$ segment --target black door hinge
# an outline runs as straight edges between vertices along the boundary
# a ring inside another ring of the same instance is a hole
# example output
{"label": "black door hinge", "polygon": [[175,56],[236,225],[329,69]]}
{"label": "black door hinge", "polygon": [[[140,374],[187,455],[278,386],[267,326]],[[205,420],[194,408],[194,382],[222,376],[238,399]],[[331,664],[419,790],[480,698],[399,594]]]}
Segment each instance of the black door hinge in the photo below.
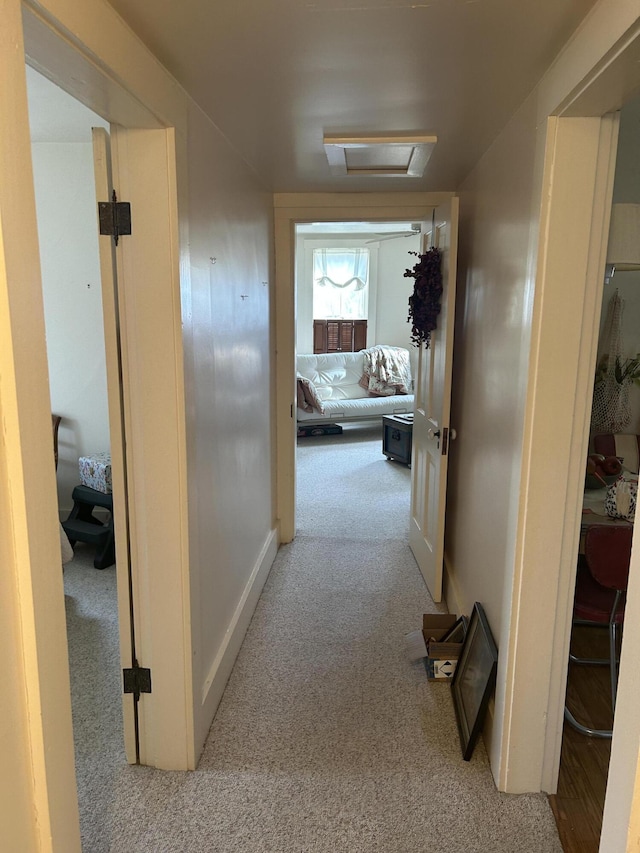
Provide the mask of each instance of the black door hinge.
{"label": "black door hinge", "polygon": [[134,660],[134,667],[127,669],[123,669],[123,677],[124,693],[130,693],[134,694],[135,700],[138,701],[141,693],[151,693],[151,673],[150,669],[141,667]]}
{"label": "black door hinge", "polygon": [[99,224],[99,234],[105,236],[113,236],[116,247],[120,235],[131,235],[131,214],[130,203],[126,202],[118,202],[115,189],[113,190],[112,201],[106,202],[98,202]]}

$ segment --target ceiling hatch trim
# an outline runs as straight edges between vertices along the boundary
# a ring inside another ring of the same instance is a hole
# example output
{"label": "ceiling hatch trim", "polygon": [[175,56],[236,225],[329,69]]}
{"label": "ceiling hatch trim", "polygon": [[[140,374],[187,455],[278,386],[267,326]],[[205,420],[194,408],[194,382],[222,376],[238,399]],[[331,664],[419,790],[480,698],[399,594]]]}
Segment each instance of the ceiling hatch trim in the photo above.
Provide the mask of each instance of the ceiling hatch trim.
{"label": "ceiling hatch trim", "polygon": [[373,135],[369,134],[351,134],[347,136],[334,134],[325,134],[323,143],[332,175],[350,177],[356,176],[405,177],[422,177],[427,164],[437,140],[436,136],[428,134]]}

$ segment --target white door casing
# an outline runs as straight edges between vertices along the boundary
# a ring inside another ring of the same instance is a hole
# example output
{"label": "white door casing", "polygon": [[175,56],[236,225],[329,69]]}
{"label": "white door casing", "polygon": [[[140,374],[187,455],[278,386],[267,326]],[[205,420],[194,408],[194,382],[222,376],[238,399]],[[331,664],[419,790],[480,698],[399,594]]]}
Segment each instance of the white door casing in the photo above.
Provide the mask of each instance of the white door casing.
{"label": "white door casing", "polygon": [[275,313],[276,387],[276,450],[277,458],[276,511],[281,543],[289,542],[295,537],[295,457],[296,435],[295,356],[295,222],[373,221],[421,221],[434,207],[447,202],[453,193],[314,193],[274,194],[275,254]]}
{"label": "white door casing", "polygon": [[3,118],[0,136],[0,413],[0,593],[2,605],[0,624],[0,676],[3,685],[0,716],[3,748],[0,775],[0,816],[3,850],[79,852],[81,848],[76,789],[67,642],[54,461],[51,434],[51,415],[43,304],[28,117],[27,94],[20,3],[3,3],[2,16],[3,48],[0,52],[0,114]]}
{"label": "white door casing", "polygon": [[[62,572],[51,570],[60,546],[52,446],[48,379],[25,75],[25,57],[30,64],[103,117],[129,127],[177,127],[180,141],[186,134],[185,98],[157,61],[105,3],[90,9],[57,3],[21,3],[13,0],[3,5],[3,36],[8,49],[0,51],[0,112],[4,118],[0,142],[0,386],[2,421],[0,440],[0,500],[11,512],[1,514],[2,635],[3,719],[10,733],[0,775],[4,842],[13,850],[80,851]],[[191,693],[188,597],[189,566],[186,515],[186,475],[179,312],[157,297],[157,285],[169,277],[157,275],[157,248],[171,247],[172,282],[178,279],[176,241],[157,231],[146,243],[143,263],[156,287],[152,295],[165,326],[171,314],[171,334],[164,335],[164,347],[174,365],[151,390],[165,394],[157,409],[173,434],[163,440],[170,467],[156,465],[163,489],[161,505],[148,508],[162,535],[151,537],[153,578],[171,609],[157,607],[149,619],[157,622],[164,644],[157,656],[166,659],[171,696],[165,719],[174,722],[170,738],[159,730],[160,760],[174,770],[194,766],[188,716]],[[175,184],[174,133],[162,131],[170,156],[158,170],[156,156],[136,159],[138,173],[148,164],[162,184]],[[172,190],[170,210],[150,199],[151,219],[176,220]],[[137,484],[157,504],[155,483],[147,485],[147,470],[142,470]],[[146,349],[151,363],[156,359],[161,328],[154,314],[155,340]],[[134,394],[140,397],[150,384],[143,375],[134,378]],[[166,547],[164,533],[181,546],[178,555]],[[145,423],[138,440],[144,449],[149,428]],[[150,419],[156,410],[156,400],[145,400]],[[179,289],[174,283],[171,293],[179,310]],[[163,578],[157,579],[157,564],[161,563]],[[179,161],[187,171],[184,150]],[[149,458],[159,458],[153,447]]]}
{"label": "white door casing", "polygon": [[[168,770],[194,769],[196,762],[193,717],[192,651],[184,377],[180,293],[180,247],[187,244],[185,235],[179,233],[177,170],[187,176],[187,110],[185,98],[155,58],[145,51],[109,6],[98,6],[89,13],[79,7],[68,9],[47,1],[48,15],[40,14],[43,5],[22,4],[22,14],[28,63],[111,123],[111,152],[114,182],[121,198],[132,204],[132,236],[119,240],[118,264],[128,450],[129,516],[137,649],[140,665],[152,669],[152,695],[141,695],[140,763]],[[78,16],[69,24],[67,13]]]}
{"label": "white door casing", "polygon": [[430,347],[420,346],[416,383],[412,451],[410,546],[434,601],[439,602],[442,598],[446,497],[448,460],[452,439],[456,434],[451,430],[450,419],[457,257],[458,199],[454,196],[447,202],[434,209],[433,223],[423,224],[423,252],[432,246],[442,251],[443,291],[437,329],[432,332]]}

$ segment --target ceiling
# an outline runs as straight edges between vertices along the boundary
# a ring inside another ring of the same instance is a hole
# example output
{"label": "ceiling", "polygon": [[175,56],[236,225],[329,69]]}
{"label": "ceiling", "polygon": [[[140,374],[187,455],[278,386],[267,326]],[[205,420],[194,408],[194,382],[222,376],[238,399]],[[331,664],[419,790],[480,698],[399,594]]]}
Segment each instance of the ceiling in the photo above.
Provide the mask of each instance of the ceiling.
{"label": "ceiling", "polygon": [[[109,0],[114,7],[212,119],[271,190],[281,192],[324,191],[455,190],[478,159],[534,86],[595,0],[214,0]],[[325,133],[434,133],[438,140],[423,177],[332,176],[322,143]]]}

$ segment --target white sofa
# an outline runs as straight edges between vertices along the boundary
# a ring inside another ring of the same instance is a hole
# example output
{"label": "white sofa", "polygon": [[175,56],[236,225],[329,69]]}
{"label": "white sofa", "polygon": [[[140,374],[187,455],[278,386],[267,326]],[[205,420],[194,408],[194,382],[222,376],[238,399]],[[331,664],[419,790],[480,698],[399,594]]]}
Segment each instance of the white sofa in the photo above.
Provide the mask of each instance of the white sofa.
{"label": "white sofa", "polygon": [[364,373],[365,363],[364,351],[321,354],[297,354],[297,371],[299,376],[309,381],[321,403],[322,410],[305,411],[298,405],[297,412],[298,423],[317,424],[381,418],[384,415],[413,413],[414,398],[413,394],[395,394],[391,396],[373,396],[360,383]]}

